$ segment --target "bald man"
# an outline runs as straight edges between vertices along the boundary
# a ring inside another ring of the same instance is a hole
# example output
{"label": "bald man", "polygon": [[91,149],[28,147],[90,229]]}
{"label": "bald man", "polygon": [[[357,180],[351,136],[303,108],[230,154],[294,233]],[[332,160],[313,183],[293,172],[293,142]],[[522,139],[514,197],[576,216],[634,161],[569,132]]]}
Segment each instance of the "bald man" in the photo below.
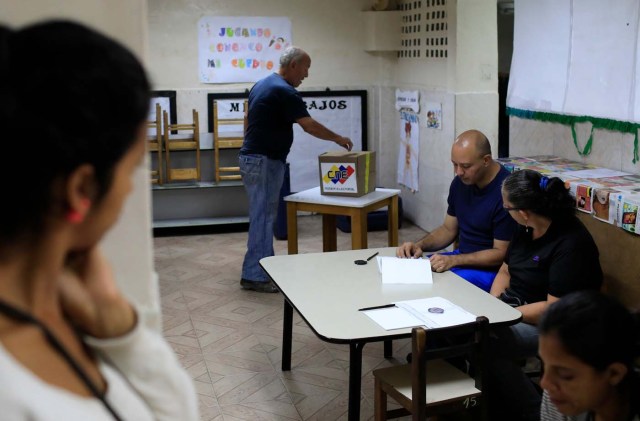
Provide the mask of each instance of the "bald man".
{"label": "bald man", "polygon": [[503,262],[508,246],[516,226],[515,222],[504,209],[501,194],[502,183],[509,173],[504,167],[492,159],[490,144],[485,135],[476,130],[469,130],[459,135],[452,146],[451,158],[456,176],[451,184],[448,199],[448,207],[444,223],[416,243],[406,242],[397,249],[397,257],[418,258],[425,252],[441,250],[453,243],[459,237],[459,248],[451,252],[433,254],[430,258],[432,270],[438,272],[450,270],[475,285],[488,292],[500,266]]}

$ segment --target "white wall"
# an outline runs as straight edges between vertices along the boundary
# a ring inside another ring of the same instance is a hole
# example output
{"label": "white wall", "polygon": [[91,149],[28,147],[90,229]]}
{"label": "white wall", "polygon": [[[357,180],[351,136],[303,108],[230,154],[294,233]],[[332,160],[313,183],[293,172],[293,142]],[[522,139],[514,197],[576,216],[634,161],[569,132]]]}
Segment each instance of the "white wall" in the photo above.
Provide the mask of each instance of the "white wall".
{"label": "white wall", "polygon": [[306,50],[312,58],[310,74],[301,87],[305,89],[341,86],[357,86],[370,85],[377,80],[377,61],[375,57],[365,52],[363,35],[364,21],[360,12],[370,7],[371,0],[260,0],[236,0],[232,1],[212,0],[149,0],[150,70],[158,89],[180,89],[243,90],[252,84],[211,85],[199,83],[197,71],[197,22],[203,16],[285,16],[291,20],[294,44]]}
{"label": "white wall", "polygon": [[[449,185],[453,177],[450,155],[451,144],[457,135],[468,129],[478,129],[485,133],[490,140],[494,154],[497,158],[498,126],[497,60],[497,38],[496,5],[495,0],[449,0],[447,4],[449,51],[448,59],[440,61],[425,59],[401,59],[391,66],[392,76],[389,80],[383,80],[378,91],[380,98],[372,116],[376,130],[380,135],[380,154],[390,158],[381,164],[382,168],[381,185],[395,186],[400,127],[394,106],[395,88],[419,90],[421,99],[419,178],[420,192],[413,193],[403,188],[402,194],[405,216],[426,230],[432,230],[442,223],[446,210],[446,201]],[[441,103],[443,112],[442,130],[428,129],[426,125],[424,105],[427,101]]]}
{"label": "white wall", "polygon": [[[160,310],[156,276],[153,271],[151,255],[150,200],[148,174],[147,170],[140,170],[135,175],[134,190],[117,224],[107,237],[104,243],[105,252],[113,265],[116,277],[121,288],[141,309],[151,326],[160,327]],[[12,0],[0,0],[0,17],[1,21],[14,27],[49,18],[65,18],[80,21],[106,33],[121,41],[140,56],[144,55],[146,39],[146,0],[66,0],[62,2],[53,2],[45,0],[30,0],[26,2],[19,2]]]}

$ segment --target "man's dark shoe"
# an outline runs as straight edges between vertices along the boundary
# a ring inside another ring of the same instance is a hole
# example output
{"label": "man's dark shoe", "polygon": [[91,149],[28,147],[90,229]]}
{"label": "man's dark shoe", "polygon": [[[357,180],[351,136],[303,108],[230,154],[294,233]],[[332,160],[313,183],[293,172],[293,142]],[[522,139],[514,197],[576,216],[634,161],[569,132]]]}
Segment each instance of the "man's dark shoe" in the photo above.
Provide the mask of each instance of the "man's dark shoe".
{"label": "man's dark shoe", "polygon": [[279,292],[278,288],[271,281],[261,282],[244,279],[241,279],[240,283],[242,288],[248,290],[252,290],[257,292],[270,293],[275,293]]}

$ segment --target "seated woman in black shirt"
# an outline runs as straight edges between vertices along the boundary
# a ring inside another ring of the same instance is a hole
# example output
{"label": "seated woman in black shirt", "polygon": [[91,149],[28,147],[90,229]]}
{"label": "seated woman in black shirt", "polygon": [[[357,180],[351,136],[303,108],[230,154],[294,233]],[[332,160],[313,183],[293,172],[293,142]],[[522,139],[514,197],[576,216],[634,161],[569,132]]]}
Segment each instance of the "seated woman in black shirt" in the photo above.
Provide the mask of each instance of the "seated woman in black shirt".
{"label": "seated woman in black shirt", "polygon": [[586,289],[599,289],[602,282],[602,271],[600,266],[598,249],[588,231],[575,215],[575,201],[560,178],[548,178],[533,170],[520,170],[505,179],[502,190],[504,206],[519,226],[507,252],[506,258],[492,286],[491,294],[520,310],[523,315],[522,322],[499,330],[492,352],[493,357],[490,373],[493,383],[491,412],[495,419],[507,418],[515,420],[539,419],[540,394],[522,371],[519,362],[524,358],[536,355],[538,346],[538,330],[536,325],[549,304],[571,292]]}

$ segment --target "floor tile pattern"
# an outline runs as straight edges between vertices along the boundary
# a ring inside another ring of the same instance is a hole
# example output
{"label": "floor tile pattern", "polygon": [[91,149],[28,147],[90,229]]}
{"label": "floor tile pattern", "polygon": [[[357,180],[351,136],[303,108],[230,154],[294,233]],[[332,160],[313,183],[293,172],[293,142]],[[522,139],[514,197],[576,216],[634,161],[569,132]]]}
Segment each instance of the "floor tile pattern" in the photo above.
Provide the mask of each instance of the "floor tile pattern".
{"label": "floor tile pattern", "polygon": [[[194,380],[198,394],[202,420],[228,421],[249,420],[347,420],[349,346],[326,343],[319,340],[295,312],[291,372],[280,371],[283,297],[279,294],[265,294],[242,290],[239,283],[247,236],[246,232],[158,237],[154,238],[155,266],[159,276],[165,336]],[[369,344],[364,347],[361,405],[361,420],[373,419],[373,369],[399,363],[410,350],[409,340],[394,341],[394,354],[398,359],[384,360],[382,344]],[[299,217],[299,249],[301,253],[320,252],[322,248],[321,217],[315,215]],[[404,222],[399,234],[400,241],[414,241],[426,234],[420,228]],[[387,240],[387,231],[369,233],[369,247],[385,247]],[[350,234],[338,232],[338,250],[350,249]],[[278,255],[287,253],[286,241],[275,240],[274,247]]]}

